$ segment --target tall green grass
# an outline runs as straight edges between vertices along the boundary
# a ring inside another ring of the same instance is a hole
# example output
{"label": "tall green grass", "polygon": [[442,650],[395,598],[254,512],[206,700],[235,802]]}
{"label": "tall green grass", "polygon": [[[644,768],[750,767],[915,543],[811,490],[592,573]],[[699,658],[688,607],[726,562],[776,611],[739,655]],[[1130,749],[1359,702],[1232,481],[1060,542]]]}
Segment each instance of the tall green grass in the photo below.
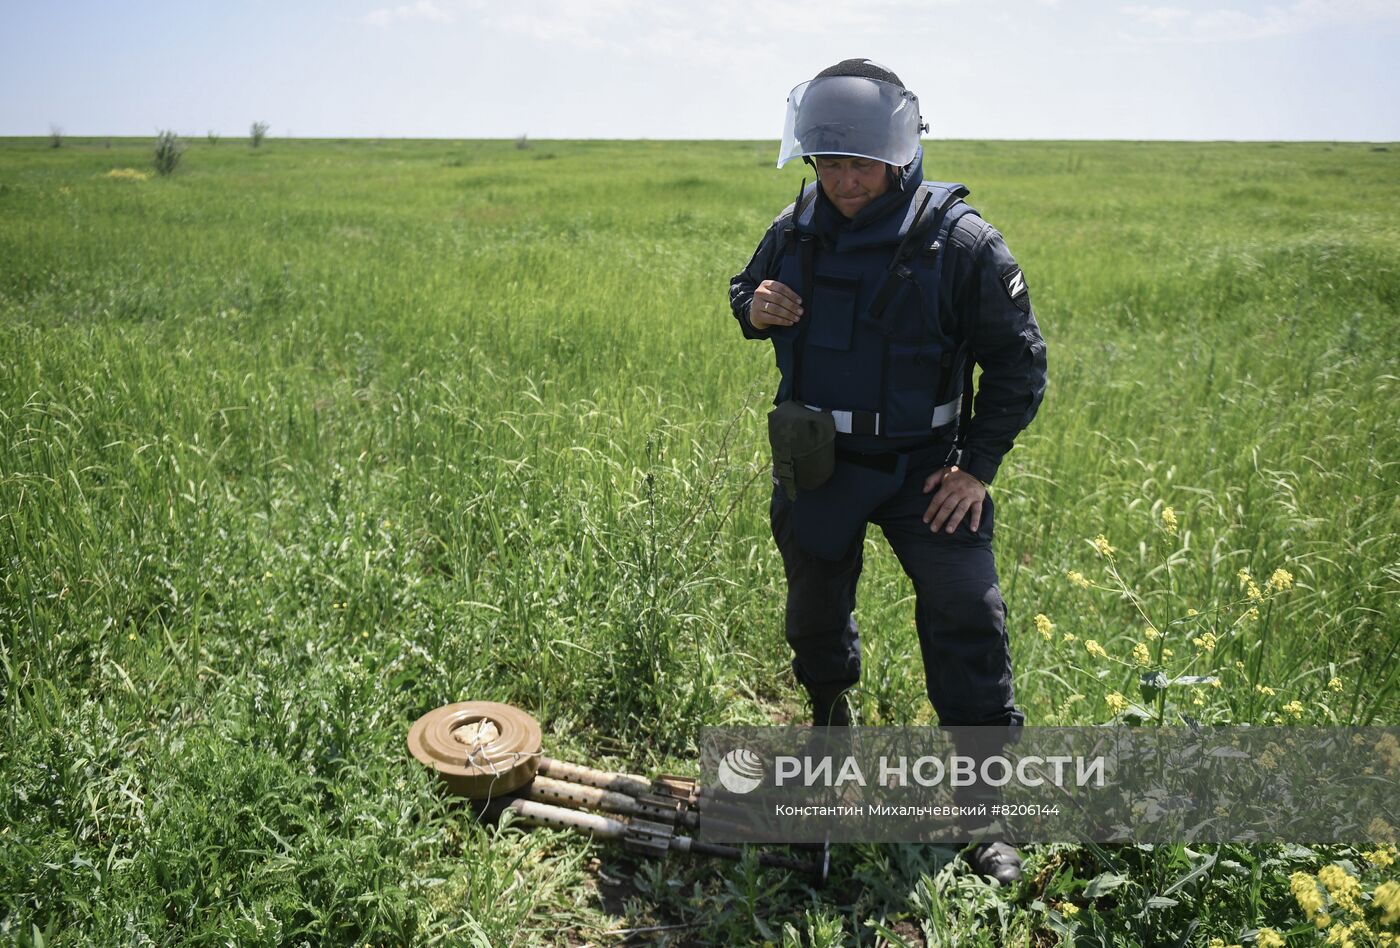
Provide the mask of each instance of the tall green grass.
{"label": "tall green grass", "polygon": [[[837,854],[837,873],[856,884],[821,894],[753,865],[645,864],[562,837],[480,827],[440,794],[404,751],[408,723],[433,706],[466,698],[511,701],[538,716],[553,754],[638,771],[690,768],[700,726],[800,718],[781,630],[783,575],[768,533],[763,415],[777,378],[766,345],[740,339],[724,290],[801,176],[773,170],[771,143],[270,141],[256,151],[191,144],[175,177],[108,176],[150,160],[147,142],[10,140],[0,143],[0,619],[5,689],[0,927],[15,941],[319,942],[531,944],[662,925],[674,940],[852,942],[964,931],[966,944],[1038,943],[1055,936],[1237,942],[1258,925],[1311,927],[1289,896],[1287,873],[1341,857],[1372,882],[1379,867],[1347,852],[1038,849],[1025,886],[1002,895],[980,888],[937,850],[860,846]],[[931,143],[927,176],[964,182],[1022,262],[1049,349],[1051,387],[1041,414],[997,476],[998,553],[1022,704],[1033,723],[1097,723],[1120,719],[1395,724],[1400,643],[1397,382],[1400,238],[1398,151],[1362,144]],[[907,579],[872,536],[858,606],[868,656],[856,713],[867,723],[928,721]],[[1140,690],[1142,675],[1219,677],[1220,685]],[[1266,587],[1276,568],[1292,574],[1291,588]]]}

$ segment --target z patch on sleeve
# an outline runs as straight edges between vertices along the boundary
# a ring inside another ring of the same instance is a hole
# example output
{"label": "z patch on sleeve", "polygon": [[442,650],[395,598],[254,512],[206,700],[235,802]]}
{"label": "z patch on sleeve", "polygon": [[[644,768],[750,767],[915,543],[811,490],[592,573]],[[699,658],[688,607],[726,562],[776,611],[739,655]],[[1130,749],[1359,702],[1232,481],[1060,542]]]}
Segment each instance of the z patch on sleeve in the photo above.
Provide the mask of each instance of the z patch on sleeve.
{"label": "z patch on sleeve", "polygon": [[1007,293],[1011,299],[1023,313],[1029,313],[1030,307],[1028,289],[1024,275],[1018,265],[1012,265],[1004,270],[1002,274],[1002,281]]}

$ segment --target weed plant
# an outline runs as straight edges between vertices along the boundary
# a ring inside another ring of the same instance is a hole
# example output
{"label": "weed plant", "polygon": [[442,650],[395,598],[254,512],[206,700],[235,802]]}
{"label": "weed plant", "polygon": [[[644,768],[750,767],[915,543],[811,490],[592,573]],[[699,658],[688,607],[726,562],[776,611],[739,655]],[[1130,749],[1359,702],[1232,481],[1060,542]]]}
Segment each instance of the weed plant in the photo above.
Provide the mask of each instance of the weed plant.
{"label": "weed plant", "polygon": [[158,134],[154,151],[153,162],[157,173],[161,176],[169,176],[176,170],[185,149],[185,144],[176,134],[173,130],[162,130]]}
{"label": "weed plant", "polygon": [[[991,890],[938,847],[840,846],[826,891],[748,861],[648,863],[568,835],[480,825],[407,756],[404,734],[423,711],[463,698],[513,702],[537,716],[552,755],[635,772],[692,771],[699,727],[801,718],[782,633],[784,577],[768,531],[764,414],[777,379],[768,344],[741,340],[725,291],[801,175],[773,170],[773,143],[294,141],[266,153],[214,150],[157,189],[138,171],[149,143],[73,141],[57,152],[35,139],[0,141],[0,657],[4,672],[0,932],[19,943],[573,944],[625,938],[674,943],[1102,945],[1319,944],[1342,925],[1356,944],[1380,944],[1399,916],[1390,848],[1031,846],[1020,886]],[[1400,191],[1395,152],[1364,145],[929,142],[928,177],[962,181],[1019,258],[1049,347],[1051,390],[992,487],[1019,702],[1032,723],[1396,724],[1398,668]],[[906,577],[872,536],[858,602],[867,662],[854,710],[864,724],[929,722]]]}

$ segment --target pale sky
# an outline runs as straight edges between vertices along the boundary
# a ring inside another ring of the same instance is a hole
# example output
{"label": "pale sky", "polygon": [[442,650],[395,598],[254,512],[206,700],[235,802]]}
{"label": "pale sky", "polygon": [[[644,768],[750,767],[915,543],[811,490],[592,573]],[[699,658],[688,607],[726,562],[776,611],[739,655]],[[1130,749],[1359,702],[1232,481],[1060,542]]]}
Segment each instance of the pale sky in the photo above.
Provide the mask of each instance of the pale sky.
{"label": "pale sky", "polygon": [[892,68],[918,96],[931,138],[1398,140],[1400,136],[1400,0],[1165,0],[1144,2],[1100,0],[864,0],[701,0],[691,3],[639,0],[189,0],[0,2],[0,135],[46,135],[55,124],[71,135],[149,135],[168,126],[187,136],[244,136],[252,120],[268,121],[272,137],[611,138],[778,139],[789,89],[842,58],[867,57]]}

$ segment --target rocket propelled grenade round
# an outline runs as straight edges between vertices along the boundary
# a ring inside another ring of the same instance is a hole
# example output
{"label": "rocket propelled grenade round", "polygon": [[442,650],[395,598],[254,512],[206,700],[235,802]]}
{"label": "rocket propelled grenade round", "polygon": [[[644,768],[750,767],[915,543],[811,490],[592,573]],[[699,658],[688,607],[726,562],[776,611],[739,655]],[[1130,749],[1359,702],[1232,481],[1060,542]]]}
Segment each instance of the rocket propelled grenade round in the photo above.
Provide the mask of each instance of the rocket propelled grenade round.
{"label": "rocket propelled grenade round", "polygon": [[[471,799],[486,818],[496,819],[508,808],[522,824],[574,830],[600,839],[620,841],[631,850],[661,857],[671,851],[738,860],[743,854],[741,848],[705,842],[676,832],[678,827],[699,829],[701,790],[694,778],[664,774],[654,780],[638,775],[608,772],[543,756],[540,725],[527,713],[508,705],[492,702],[459,702],[428,711],[411,726],[407,741],[412,756],[435,771],[453,793]],[[759,864],[803,872],[824,883],[828,859],[807,860],[771,852],[759,852]]]}

